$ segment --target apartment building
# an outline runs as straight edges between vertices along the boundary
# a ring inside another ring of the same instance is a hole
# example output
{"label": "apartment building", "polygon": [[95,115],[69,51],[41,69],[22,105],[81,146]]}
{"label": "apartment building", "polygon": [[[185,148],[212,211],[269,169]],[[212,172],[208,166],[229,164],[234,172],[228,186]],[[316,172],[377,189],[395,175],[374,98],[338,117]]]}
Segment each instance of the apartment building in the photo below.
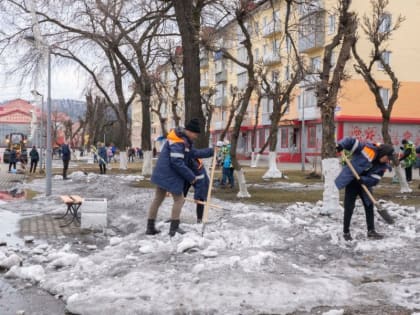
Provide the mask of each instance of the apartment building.
{"label": "apartment building", "polygon": [[[291,30],[300,53],[312,73],[303,80],[294,91],[285,114],[279,124],[277,151],[279,161],[300,161],[302,148],[307,156],[320,154],[322,129],[314,87],[317,77],[317,72],[321,67],[324,50],[336,32],[338,18],[336,0],[311,1],[311,6],[301,6],[293,8]],[[420,43],[414,40],[420,14],[420,3],[416,1],[390,1],[384,16],[381,28],[391,27],[398,15],[404,16],[405,20],[387,43],[386,58],[401,83],[398,100],[394,105],[389,132],[396,147],[404,137],[420,145],[420,111],[416,93],[420,88],[420,79],[417,71],[420,67],[420,62],[416,55],[420,52]],[[253,55],[256,66],[263,69],[272,82],[278,81],[287,82],[293,70],[293,62],[290,58],[291,44],[284,35],[285,1],[273,1],[274,8],[269,1],[255,7],[247,23],[247,27],[252,37]],[[343,82],[336,108],[335,119],[337,140],[347,135],[377,142],[382,141],[381,130],[382,117],[373,95],[364,81],[353,69],[355,62],[352,58],[346,65],[347,80]],[[203,95],[213,92],[212,100],[215,107],[212,122],[212,142],[216,139],[226,125],[233,98],[232,90],[239,91],[243,90],[248,82],[247,71],[218,52],[210,52],[203,49],[200,55],[201,77],[201,91]],[[238,154],[248,158],[251,151],[251,137],[255,123],[257,127],[256,151],[264,144],[269,134],[270,118],[273,104],[266,98],[261,100],[261,105],[257,111],[257,93],[253,93],[238,141]],[[233,21],[217,31],[220,36],[218,42],[239,60],[246,61],[247,57],[246,51],[242,44],[243,35],[237,24]],[[382,86],[381,95],[386,104],[391,94],[391,83],[378,63],[375,67],[375,74]],[[364,14],[370,15],[372,10],[370,1],[362,0],[353,0],[351,10],[356,12],[361,20]],[[371,46],[361,29],[359,23],[357,48],[361,56],[367,59],[370,53]],[[159,136],[159,125],[154,125],[156,132],[155,137]],[[168,76],[169,70],[161,72],[169,78],[168,82],[174,82]],[[181,86],[179,100],[181,107],[183,87]],[[337,57],[335,53],[330,61],[334,64]],[[171,122],[168,118],[167,125],[171,127]],[[259,120],[256,124],[256,113]]]}

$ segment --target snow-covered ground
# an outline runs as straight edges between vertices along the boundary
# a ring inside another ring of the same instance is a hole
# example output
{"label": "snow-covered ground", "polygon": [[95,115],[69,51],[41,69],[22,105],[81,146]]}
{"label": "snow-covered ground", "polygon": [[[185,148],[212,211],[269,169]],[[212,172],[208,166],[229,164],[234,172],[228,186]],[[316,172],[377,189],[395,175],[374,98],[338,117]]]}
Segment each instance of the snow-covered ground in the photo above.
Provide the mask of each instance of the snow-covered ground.
{"label": "snow-covered ground", "polygon": [[[144,235],[148,207],[153,196],[153,190],[133,187],[130,183],[143,178],[134,176],[101,176],[76,172],[71,175],[72,181],[62,181],[59,176],[53,180],[53,195],[47,198],[41,195],[32,200],[1,204],[0,209],[29,214],[51,213],[63,208],[58,196],[62,194],[78,194],[84,197],[108,198],[108,229],[92,236],[106,241],[106,247],[51,241],[36,242],[34,247],[10,246],[0,249],[0,266],[6,259],[12,267],[4,276],[22,278],[42,287],[66,302],[68,311],[77,314],[277,314],[310,312],[316,308],[322,307],[324,315],[341,315],[349,308],[365,308],[373,311],[368,314],[386,314],[388,309],[399,308],[413,314],[420,311],[420,211],[414,207],[402,207],[390,203],[386,205],[398,222],[394,226],[386,225],[377,215],[376,220],[377,230],[387,235],[386,239],[378,241],[367,241],[364,210],[359,204],[353,217],[352,232],[355,241],[345,242],[342,238],[342,209],[338,209],[332,216],[319,216],[320,204],[299,203],[299,195],[296,191],[296,203],[286,208],[273,208],[263,204],[253,205],[215,200],[211,201],[225,209],[210,209],[208,222],[202,237],[202,225],[195,224],[195,204],[185,203],[182,215],[182,226],[188,233],[170,238],[167,234],[170,225],[164,222],[170,215],[172,199],[168,198],[160,208],[157,225],[163,232],[155,236]],[[44,182],[37,180],[23,187],[43,191]],[[80,251],[80,246],[86,246],[86,251]]]}

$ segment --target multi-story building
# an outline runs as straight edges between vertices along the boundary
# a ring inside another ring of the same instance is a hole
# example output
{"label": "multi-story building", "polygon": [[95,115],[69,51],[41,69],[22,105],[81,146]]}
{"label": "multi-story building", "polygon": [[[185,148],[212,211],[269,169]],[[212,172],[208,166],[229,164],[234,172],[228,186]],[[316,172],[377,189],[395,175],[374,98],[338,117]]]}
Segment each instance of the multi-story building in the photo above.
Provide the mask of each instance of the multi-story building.
{"label": "multi-story building", "polygon": [[[300,161],[303,147],[307,155],[316,155],[320,153],[322,128],[314,85],[321,67],[325,47],[330,43],[337,30],[338,13],[336,0],[311,1],[311,6],[300,6],[293,9],[292,27],[294,39],[300,53],[311,72],[296,88],[286,111],[279,124],[277,153],[280,161]],[[400,14],[406,18],[388,41],[385,57],[401,83],[398,99],[394,105],[391,118],[390,131],[393,143],[397,146],[404,137],[420,145],[420,114],[416,91],[420,89],[420,79],[416,70],[420,68],[420,62],[416,55],[420,53],[420,43],[414,40],[420,12],[420,3],[413,1],[390,1],[382,19],[381,28],[390,27]],[[285,1],[273,1],[274,9],[269,1],[254,8],[247,24],[252,40],[254,59],[272,81],[288,82],[291,74],[290,44],[284,35]],[[356,73],[353,67],[355,60],[350,58],[346,66],[347,80],[342,83],[335,115],[337,140],[348,135],[377,142],[382,140],[381,132],[382,115],[375,102],[375,98],[361,76]],[[232,88],[239,90],[245,89],[248,80],[247,73],[244,68],[225,58],[222,53],[202,50],[200,56],[202,94],[207,93],[212,87],[216,91],[213,97],[215,107],[211,128],[214,141],[226,125],[227,116],[232,105]],[[242,43],[243,35],[237,24],[233,21],[216,32],[220,35],[217,41],[239,60],[246,61],[247,55]],[[238,153],[248,157],[251,150],[251,135],[255,122],[257,94],[253,94],[242,125],[238,146]],[[256,151],[264,144],[269,134],[270,116],[273,109],[272,101],[263,98],[258,114],[256,145]],[[379,63],[375,66],[375,74],[381,87],[380,93],[385,104],[391,95],[391,82],[385,74]],[[371,45],[362,31],[359,22],[357,49],[362,57],[368,59],[371,49]],[[372,10],[370,1],[360,0],[352,0],[351,11],[355,11],[361,20],[364,14],[371,15]],[[332,63],[336,62],[337,52],[332,55]],[[155,124],[157,136],[160,129]]]}

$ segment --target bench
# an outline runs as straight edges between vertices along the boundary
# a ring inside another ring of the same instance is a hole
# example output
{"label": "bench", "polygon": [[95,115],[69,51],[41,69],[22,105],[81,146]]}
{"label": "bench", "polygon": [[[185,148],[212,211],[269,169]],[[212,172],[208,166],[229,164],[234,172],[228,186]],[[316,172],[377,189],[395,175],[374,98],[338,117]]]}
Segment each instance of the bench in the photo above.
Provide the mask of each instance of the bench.
{"label": "bench", "polygon": [[65,227],[69,225],[75,221],[80,225],[80,220],[78,211],[83,202],[83,198],[77,195],[61,195],[60,197],[63,202],[67,205],[67,208],[66,212],[63,216],[55,217],[55,219],[64,219],[67,215],[71,215],[72,219],[64,225],[60,225],[60,227]]}

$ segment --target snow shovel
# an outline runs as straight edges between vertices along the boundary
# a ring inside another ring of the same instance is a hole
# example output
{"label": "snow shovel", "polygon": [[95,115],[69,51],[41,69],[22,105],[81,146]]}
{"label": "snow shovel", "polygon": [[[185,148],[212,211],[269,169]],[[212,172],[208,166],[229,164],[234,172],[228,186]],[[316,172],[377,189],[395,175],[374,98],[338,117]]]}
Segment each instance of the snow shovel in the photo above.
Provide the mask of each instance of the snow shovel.
{"label": "snow shovel", "polygon": [[216,168],[217,153],[215,149],[212,162],[212,167],[210,175],[209,188],[208,187],[207,199],[204,206],[203,218],[202,223],[203,221],[202,230],[202,236],[204,236],[204,234],[205,226],[208,220],[208,209],[210,205],[212,189],[213,185],[215,168]]}
{"label": "snow shovel", "polygon": [[[372,194],[369,190],[366,185],[362,184],[361,185],[362,189],[365,191],[369,198],[373,203],[375,205],[378,212],[380,216],[384,219],[386,223],[390,224],[394,224],[394,220],[390,215],[386,209],[382,208],[378,201],[374,198]],[[361,180],[359,175],[354,168],[351,162],[347,157],[343,151],[342,156],[342,157],[345,162],[352,172],[354,176],[357,180]]]}

